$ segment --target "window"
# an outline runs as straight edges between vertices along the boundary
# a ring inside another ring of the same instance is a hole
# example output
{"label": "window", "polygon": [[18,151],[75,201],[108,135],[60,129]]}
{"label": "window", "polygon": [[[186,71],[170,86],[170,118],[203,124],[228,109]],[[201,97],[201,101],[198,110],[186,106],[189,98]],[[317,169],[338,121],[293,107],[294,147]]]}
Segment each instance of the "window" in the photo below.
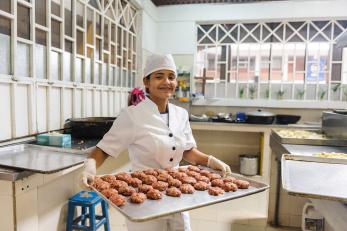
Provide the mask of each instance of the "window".
{"label": "window", "polygon": [[[197,46],[194,77],[195,85],[195,90],[203,92],[202,80],[206,79],[205,91],[209,97],[217,98],[286,99],[330,100],[337,101],[344,100],[347,96],[347,46],[345,42],[341,42],[347,34],[347,20],[327,20],[325,21],[313,21],[257,23],[203,24],[197,25]],[[338,96],[334,96],[336,92],[340,92]],[[343,95],[346,88],[346,97]]]}

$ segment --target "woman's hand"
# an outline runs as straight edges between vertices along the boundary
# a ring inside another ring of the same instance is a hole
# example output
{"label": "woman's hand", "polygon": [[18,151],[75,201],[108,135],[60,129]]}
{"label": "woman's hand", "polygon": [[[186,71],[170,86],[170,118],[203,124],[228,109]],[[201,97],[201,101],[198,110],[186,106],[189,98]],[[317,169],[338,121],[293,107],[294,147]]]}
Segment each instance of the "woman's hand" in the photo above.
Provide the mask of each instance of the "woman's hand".
{"label": "woman's hand", "polygon": [[96,174],[96,163],[95,159],[91,158],[89,158],[84,161],[83,171],[81,175],[80,176],[80,181],[79,181],[81,188],[85,190],[89,190],[92,183]]}
{"label": "woman's hand", "polygon": [[223,172],[223,177],[227,176],[231,174],[231,170],[229,166],[227,164],[211,155],[208,156],[207,166],[213,169],[220,170]]}

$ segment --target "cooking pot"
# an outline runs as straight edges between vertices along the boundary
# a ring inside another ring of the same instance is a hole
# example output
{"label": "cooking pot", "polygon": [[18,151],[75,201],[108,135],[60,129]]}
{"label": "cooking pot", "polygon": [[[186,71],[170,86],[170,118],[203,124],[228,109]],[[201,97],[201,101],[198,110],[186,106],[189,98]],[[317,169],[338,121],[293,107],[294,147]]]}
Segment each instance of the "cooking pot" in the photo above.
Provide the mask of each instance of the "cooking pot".
{"label": "cooking pot", "polygon": [[259,110],[247,113],[247,116],[246,123],[257,124],[272,124],[275,118],[275,114],[274,114],[270,112],[262,111],[261,109],[257,109]]}
{"label": "cooking pot", "polygon": [[284,124],[282,125],[290,124],[294,124],[298,122],[300,120],[301,116],[297,115],[289,115],[281,114],[277,114],[276,117],[276,124]]}
{"label": "cooking pot", "polygon": [[112,125],[116,117],[87,117],[85,118],[68,119],[65,121],[64,130],[65,128],[65,133],[70,133],[73,138],[88,138],[101,139],[104,135],[104,134],[108,132]]}

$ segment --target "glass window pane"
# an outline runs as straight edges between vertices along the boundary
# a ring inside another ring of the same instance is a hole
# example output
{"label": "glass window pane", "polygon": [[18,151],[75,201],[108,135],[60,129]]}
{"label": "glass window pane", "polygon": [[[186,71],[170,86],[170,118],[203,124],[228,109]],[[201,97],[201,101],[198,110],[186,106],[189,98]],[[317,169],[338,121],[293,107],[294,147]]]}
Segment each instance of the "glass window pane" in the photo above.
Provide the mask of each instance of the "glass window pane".
{"label": "glass window pane", "polygon": [[0,52],[0,64],[1,62],[0,69],[0,73],[3,74],[10,74],[11,70],[11,60],[10,56],[11,52],[11,37],[9,36],[11,33],[11,21],[8,19],[1,16],[0,17]]}
{"label": "glass window pane", "polygon": [[84,33],[78,30],[77,31],[77,53],[81,55],[84,55],[84,42],[83,37]]}
{"label": "glass window pane", "polygon": [[41,25],[46,26],[46,0],[35,0],[35,21],[36,23]]}
{"label": "glass window pane", "polygon": [[93,44],[94,31],[93,30],[93,11],[88,8],[87,9],[87,43],[89,44]]}
{"label": "glass window pane", "polygon": [[11,35],[11,20],[4,17],[0,16],[0,34],[9,35]]}
{"label": "glass window pane", "polygon": [[117,35],[117,55],[121,56],[119,55],[121,55],[121,51],[122,35],[122,30],[119,26],[118,28]]}
{"label": "glass window pane", "polygon": [[30,9],[19,4],[18,3],[17,10],[17,36],[30,40]]}
{"label": "glass window pane", "polygon": [[101,36],[101,17],[98,13],[96,16],[96,34],[100,36]]}
{"label": "glass window pane", "polygon": [[72,53],[73,49],[73,43],[71,41],[67,40],[65,40],[65,51],[69,53]]}
{"label": "glass window pane", "polygon": [[4,11],[8,13],[11,13],[11,1],[9,0],[1,0],[0,3],[0,10]]}
{"label": "glass window pane", "polygon": [[[72,53],[65,51],[64,53],[64,71],[63,81],[68,81],[68,82],[72,81]],[[65,50],[68,49],[70,45],[66,43],[72,42],[68,41],[65,41]]]}
{"label": "glass window pane", "polygon": [[[35,46],[35,64],[36,78],[40,79],[44,79],[48,78],[46,76],[47,56],[47,49],[46,45],[43,45],[39,43],[36,43]],[[37,36],[37,31],[36,34]]]}
{"label": "glass window pane", "polygon": [[61,0],[52,0],[51,3],[51,13],[55,15],[60,17],[60,12]]}
{"label": "glass window pane", "polygon": [[46,46],[47,44],[46,32],[38,29],[36,29],[36,37],[35,41],[38,45],[39,44]]}
{"label": "glass window pane", "polygon": [[70,0],[64,0],[64,4],[65,10],[64,14],[65,20],[65,34],[71,37],[72,37],[72,1]]}
{"label": "glass window pane", "polygon": [[333,47],[332,60],[335,61],[341,61],[342,59],[342,51],[343,47],[336,44],[334,44]]}
{"label": "glass window pane", "polygon": [[114,42],[115,42],[115,36],[116,30],[116,26],[113,22],[111,25],[111,41]]}
{"label": "glass window pane", "polygon": [[51,27],[52,37],[51,35],[52,40],[51,42],[53,44],[51,45],[57,48],[61,48],[60,41],[60,22],[57,21],[52,19],[51,22]]}
{"label": "glass window pane", "polygon": [[82,74],[83,64],[83,60],[81,58],[77,58],[75,59],[76,61],[76,77],[75,82],[80,83],[82,82]]}
{"label": "glass window pane", "polygon": [[341,64],[332,64],[332,77],[331,77],[332,79],[330,80],[335,81],[341,81]]}
{"label": "glass window pane", "polygon": [[31,73],[30,72],[30,45],[19,42],[17,43],[16,56],[16,72],[18,76],[26,77],[30,77]]}
{"label": "glass window pane", "polygon": [[106,19],[104,19],[104,37],[103,35],[104,39],[104,45],[103,49],[106,50],[110,49],[109,48],[108,45],[109,47],[109,21]]}
{"label": "glass window pane", "polygon": [[84,12],[84,5],[78,1],[76,1],[76,21],[77,25],[83,28],[84,24],[83,26]]}
{"label": "glass window pane", "polygon": [[101,41],[100,39],[96,39],[96,48],[95,57],[97,60],[101,60],[102,57],[101,52]]}
{"label": "glass window pane", "polygon": [[50,66],[51,68],[50,73],[51,71],[50,76],[52,80],[60,80],[61,72],[61,64],[60,53],[53,51],[51,51],[51,62]]}

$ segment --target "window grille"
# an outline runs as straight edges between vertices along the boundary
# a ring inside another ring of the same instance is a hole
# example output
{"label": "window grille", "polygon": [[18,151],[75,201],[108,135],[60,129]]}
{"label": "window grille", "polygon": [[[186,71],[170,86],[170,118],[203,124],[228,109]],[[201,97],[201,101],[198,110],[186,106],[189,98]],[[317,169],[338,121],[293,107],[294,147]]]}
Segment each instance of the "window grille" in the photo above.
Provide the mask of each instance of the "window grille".
{"label": "window grille", "polygon": [[[266,99],[308,100],[347,101],[347,42],[347,20],[325,20],[323,21],[294,21],[245,23],[197,24],[197,45],[194,80],[195,92],[205,92],[205,98],[252,99]],[[206,76],[202,75],[206,69]]]}
{"label": "window grille", "polygon": [[[61,128],[66,118],[90,116],[114,116],[118,114],[120,108],[126,105],[127,90],[135,85],[135,77],[137,73],[138,20],[139,10],[128,0],[0,0],[0,87],[3,91],[2,97],[11,103],[2,102],[0,109],[9,113],[1,127],[5,132],[0,136],[0,140],[12,138]],[[22,109],[21,104],[26,105]]]}

